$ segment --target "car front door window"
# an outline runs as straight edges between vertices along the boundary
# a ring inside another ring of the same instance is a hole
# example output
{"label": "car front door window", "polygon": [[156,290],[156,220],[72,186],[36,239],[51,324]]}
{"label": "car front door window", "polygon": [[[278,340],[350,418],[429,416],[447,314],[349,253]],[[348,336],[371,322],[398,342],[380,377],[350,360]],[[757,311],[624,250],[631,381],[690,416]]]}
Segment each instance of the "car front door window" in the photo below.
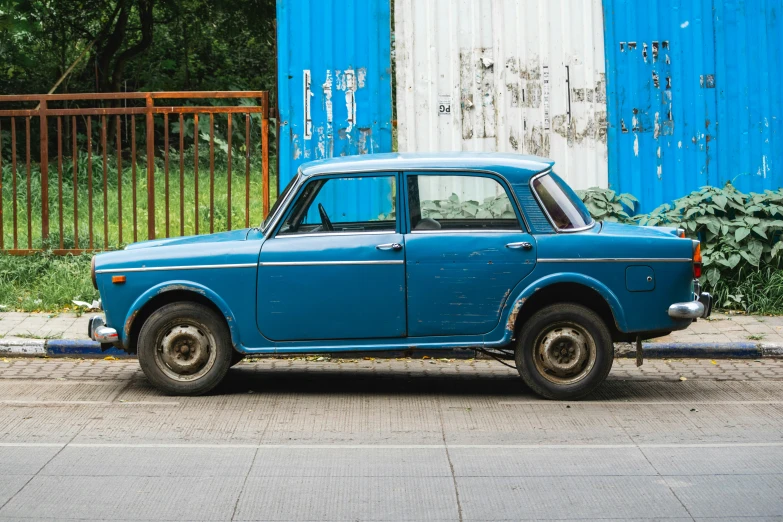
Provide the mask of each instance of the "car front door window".
{"label": "car front door window", "polygon": [[315,179],[307,183],[292,207],[277,235],[283,236],[319,233],[348,232],[392,232],[396,230],[396,211],[395,204],[396,178],[392,175],[375,176],[342,177]]}

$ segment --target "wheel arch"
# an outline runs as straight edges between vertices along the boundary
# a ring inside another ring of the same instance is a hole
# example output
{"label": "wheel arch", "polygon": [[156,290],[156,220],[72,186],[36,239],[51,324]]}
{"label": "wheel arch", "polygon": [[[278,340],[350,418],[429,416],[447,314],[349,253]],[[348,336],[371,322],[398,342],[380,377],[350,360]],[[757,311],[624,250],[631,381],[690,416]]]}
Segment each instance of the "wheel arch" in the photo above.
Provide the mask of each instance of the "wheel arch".
{"label": "wheel arch", "polygon": [[507,324],[507,329],[512,331],[516,339],[524,323],[536,312],[546,306],[560,302],[569,302],[583,305],[594,311],[602,318],[612,334],[613,339],[620,339],[622,334],[626,329],[626,324],[624,312],[619,300],[613,292],[598,280],[582,274],[562,273],[543,278],[527,286],[515,300],[510,308]]}
{"label": "wheel arch", "polygon": [[183,301],[199,303],[213,310],[222,318],[229,330],[233,347],[239,345],[239,333],[237,323],[233,313],[226,303],[212,290],[200,284],[188,281],[170,281],[151,288],[139,297],[130,308],[123,324],[123,343],[128,353],[135,353],[139,333],[144,323],[154,311],[165,305],[170,303]]}

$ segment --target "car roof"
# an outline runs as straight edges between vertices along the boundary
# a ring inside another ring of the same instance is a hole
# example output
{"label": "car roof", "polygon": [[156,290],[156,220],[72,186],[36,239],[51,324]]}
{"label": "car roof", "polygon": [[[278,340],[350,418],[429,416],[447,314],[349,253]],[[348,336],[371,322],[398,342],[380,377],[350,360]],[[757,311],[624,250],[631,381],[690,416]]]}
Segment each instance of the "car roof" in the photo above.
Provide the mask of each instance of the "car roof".
{"label": "car roof", "polygon": [[531,176],[552,167],[554,161],[544,158],[526,155],[501,153],[465,152],[440,152],[438,153],[389,153],[348,156],[318,160],[303,164],[300,168],[303,176],[308,177],[318,175],[378,171],[452,170],[472,170],[496,172],[501,174],[511,182],[527,182]]}

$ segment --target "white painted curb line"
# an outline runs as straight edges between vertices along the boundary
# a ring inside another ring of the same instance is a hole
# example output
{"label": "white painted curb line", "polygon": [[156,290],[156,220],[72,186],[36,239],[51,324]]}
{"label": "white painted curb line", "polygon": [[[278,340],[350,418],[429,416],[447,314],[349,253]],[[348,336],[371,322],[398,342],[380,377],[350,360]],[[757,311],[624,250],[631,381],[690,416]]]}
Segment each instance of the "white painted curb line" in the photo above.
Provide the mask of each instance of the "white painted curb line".
{"label": "white painted curb line", "polygon": [[46,355],[46,340],[42,339],[10,338],[3,339],[0,339],[0,355]]}
{"label": "white painted curb line", "polygon": [[773,343],[761,343],[761,348],[763,356],[779,357],[783,357],[783,344]]}

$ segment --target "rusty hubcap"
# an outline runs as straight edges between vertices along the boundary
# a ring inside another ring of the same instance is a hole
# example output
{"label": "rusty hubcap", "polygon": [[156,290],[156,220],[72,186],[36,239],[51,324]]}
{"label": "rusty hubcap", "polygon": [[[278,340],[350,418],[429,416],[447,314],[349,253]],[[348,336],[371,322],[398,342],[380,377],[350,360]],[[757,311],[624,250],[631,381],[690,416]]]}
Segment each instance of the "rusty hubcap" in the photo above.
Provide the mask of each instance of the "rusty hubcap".
{"label": "rusty hubcap", "polygon": [[534,356],[535,365],[540,374],[548,380],[557,384],[572,384],[584,378],[591,370],[595,363],[596,349],[594,340],[584,328],[574,323],[561,323],[553,326],[544,331],[536,340]]}
{"label": "rusty hubcap", "polygon": [[209,371],[215,360],[215,343],[210,333],[193,325],[177,325],[162,337],[157,352],[158,366],[170,377],[179,381],[197,379]]}

